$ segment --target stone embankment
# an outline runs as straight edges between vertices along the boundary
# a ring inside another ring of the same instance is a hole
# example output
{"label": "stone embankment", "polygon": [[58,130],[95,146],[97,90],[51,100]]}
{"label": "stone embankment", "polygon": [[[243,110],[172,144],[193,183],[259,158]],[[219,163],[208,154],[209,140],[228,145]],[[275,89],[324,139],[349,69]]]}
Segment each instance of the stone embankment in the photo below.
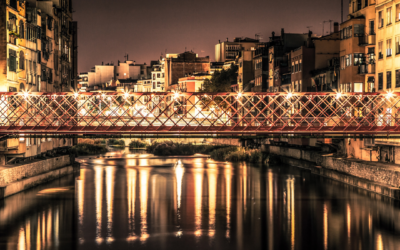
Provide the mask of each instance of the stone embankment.
{"label": "stone embankment", "polygon": [[354,186],[395,199],[400,200],[400,165],[386,163],[372,162],[354,159],[335,157],[331,154],[305,149],[304,149],[266,145],[266,151],[271,154],[278,156],[283,163],[308,169],[314,173],[320,175]]}
{"label": "stone embankment", "polygon": [[18,164],[0,166],[0,200],[14,194],[61,177],[67,175],[79,172],[80,167],[79,163],[75,163],[74,157],[67,155],[61,156],[42,160],[35,160]]}

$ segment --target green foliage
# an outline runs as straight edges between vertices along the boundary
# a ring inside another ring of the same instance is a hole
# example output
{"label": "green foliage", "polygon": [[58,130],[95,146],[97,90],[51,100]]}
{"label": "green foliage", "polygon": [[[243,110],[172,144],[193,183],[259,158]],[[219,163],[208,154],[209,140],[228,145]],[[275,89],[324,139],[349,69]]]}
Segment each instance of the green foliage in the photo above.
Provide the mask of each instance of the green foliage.
{"label": "green foliage", "polygon": [[169,140],[165,141],[157,141],[147,147],[147,152],[151,153],[158,156],[184,155],[193,155],[197,153],[202,154],[209,154],[214,150],[222,148],[227,147],[226,145],[203,145],[185,144],[172,141]]}
{"label": "green foliage", "polygon": [[79,144],[70,148],[70,153],[74,154],[77,156],[91,155],[102,154],[106,153],[107,151],[106,147],[103,145],[84,144]]}
{"label": "green foliage", "polygon": [[211,158],[215,160],[223,161],[240,162],[244,161],[247,162],[258,163],[262,162],[262,154],[260,150],[248,150],[240,149],[236,147],[231,147],[229,148],[221,149],[213,151],[211,154]]}
{"label": "green foliage", "polygon": [[125,144],[124,140],[109,139],[108,141],[108,145],[113,146],[119,146],[124,147],[125,145]]}
{"label": "green foliage", "polygon": [[129,148],[144,148],[148,146],[148,143],[144,141],[140,140],[134,140],[129,143]]}
{"label": "green foliage", "polygon": [[237,80],[238,73],[237,75],[238,68],[236,65],[232,64],[230,68],[228,70],[216,71],[212,76],[210,80],[206,79],[201,90],[201,92],[231,92],[231,88],[232,82],[238,81]]}
{"label": "green foliage", "polygon": [[238,147],[234,147],[230,146],[232,147],[222,148],[218,149],[211,152],[210,157],[215,160],[220,161],[225,161],[227,158],[227,156],[237,151],[238,151]]}

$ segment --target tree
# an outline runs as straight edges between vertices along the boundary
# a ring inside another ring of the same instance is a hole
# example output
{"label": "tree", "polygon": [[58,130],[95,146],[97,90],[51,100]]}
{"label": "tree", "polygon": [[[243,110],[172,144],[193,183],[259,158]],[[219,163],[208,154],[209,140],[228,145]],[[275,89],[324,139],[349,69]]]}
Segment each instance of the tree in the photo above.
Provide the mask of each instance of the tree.
{"label": "tree", "polygon": [[[228,70],[223,69],[222,71],[216,71],[212,76],[210,80],[206,79],[202,87],[201,92],[211,93],[220,92],[231,92],[231,87],[232,83],[237,81],[237,75],[238,67],[232,63],[231,66]],[[218,116],[222,112],[227,112],[229,111],[228,107],[227,100],[221,97],[214,97],[213,99],[209,99],[212,97],[206,97],[202,99],[202,104],[203,108],[211,111]]]}
{"label": "tree", "polygon": [[232,63],[230,68],[227,70],[223,69],[222,71],[217,71],[212,75],[211,79],[206,79],[202,87],[201,92],[209,92],[207,93],[216,92],[231,92],[231,88],[232,82],[236,82],[237,80],[237,75],[238,67]]}

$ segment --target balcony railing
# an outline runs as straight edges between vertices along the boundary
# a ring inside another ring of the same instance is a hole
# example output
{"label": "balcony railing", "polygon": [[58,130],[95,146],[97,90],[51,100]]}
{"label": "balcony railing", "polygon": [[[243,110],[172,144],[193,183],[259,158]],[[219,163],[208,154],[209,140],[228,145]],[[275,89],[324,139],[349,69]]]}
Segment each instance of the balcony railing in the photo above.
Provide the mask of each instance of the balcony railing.
{"label": "balcony railing", "polygon": [[367,70],[368,72],[367,73],[371,74],[375,74],[375,70],[376,66],[375,64],[368,64]]}
{"label": "balcony railing", "polygon": [[363,75],[368,73],[368,70],[367,65],[363,64],[361,65],[359,65],[358,74]]}

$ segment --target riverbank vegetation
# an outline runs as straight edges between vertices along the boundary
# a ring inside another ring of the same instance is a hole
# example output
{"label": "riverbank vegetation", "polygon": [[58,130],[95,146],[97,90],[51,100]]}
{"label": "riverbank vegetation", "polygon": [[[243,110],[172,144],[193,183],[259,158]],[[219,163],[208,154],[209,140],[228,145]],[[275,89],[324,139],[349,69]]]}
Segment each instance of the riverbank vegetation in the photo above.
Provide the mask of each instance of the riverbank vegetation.
{"label": "riverbank vegetation", "polygon": [[121,148],[125,147],[125,141],[123,140],[109,139],[108,141],[108,145],[112,147],[116,147]]}
{"label": "riverbank vegetation", "polygon": [[209,155],[212,159],[220,161],[227,161],[236,162],[245,161],[249,162],[256,163],[262,162],[262,154],[260,150],[248,150],[242,149],[238,147],[229,145],[206,145],[187,144],[179,143],[171,141],[157,141],[147,146],[146,151],[158,156],[167,156],[180,155],[184,156],[198,154],[205,154]]}
{"label": "riverbank vegetation", "polygon": [[142,140],[134,140],[129,143],[129,148],[132,149],[141,149],[145,148],[149,146],[147,142]]}
{"label": "riverbank vegetation", "polygon": [[79,144],[74,146],[70,148],[70,153],[75,155],[78,156],[94,155],[99,154],[103,154],[107,152],[108,151],[105,145],[97,144],[99,145],[92,144],[82,143],[84,144]]}

